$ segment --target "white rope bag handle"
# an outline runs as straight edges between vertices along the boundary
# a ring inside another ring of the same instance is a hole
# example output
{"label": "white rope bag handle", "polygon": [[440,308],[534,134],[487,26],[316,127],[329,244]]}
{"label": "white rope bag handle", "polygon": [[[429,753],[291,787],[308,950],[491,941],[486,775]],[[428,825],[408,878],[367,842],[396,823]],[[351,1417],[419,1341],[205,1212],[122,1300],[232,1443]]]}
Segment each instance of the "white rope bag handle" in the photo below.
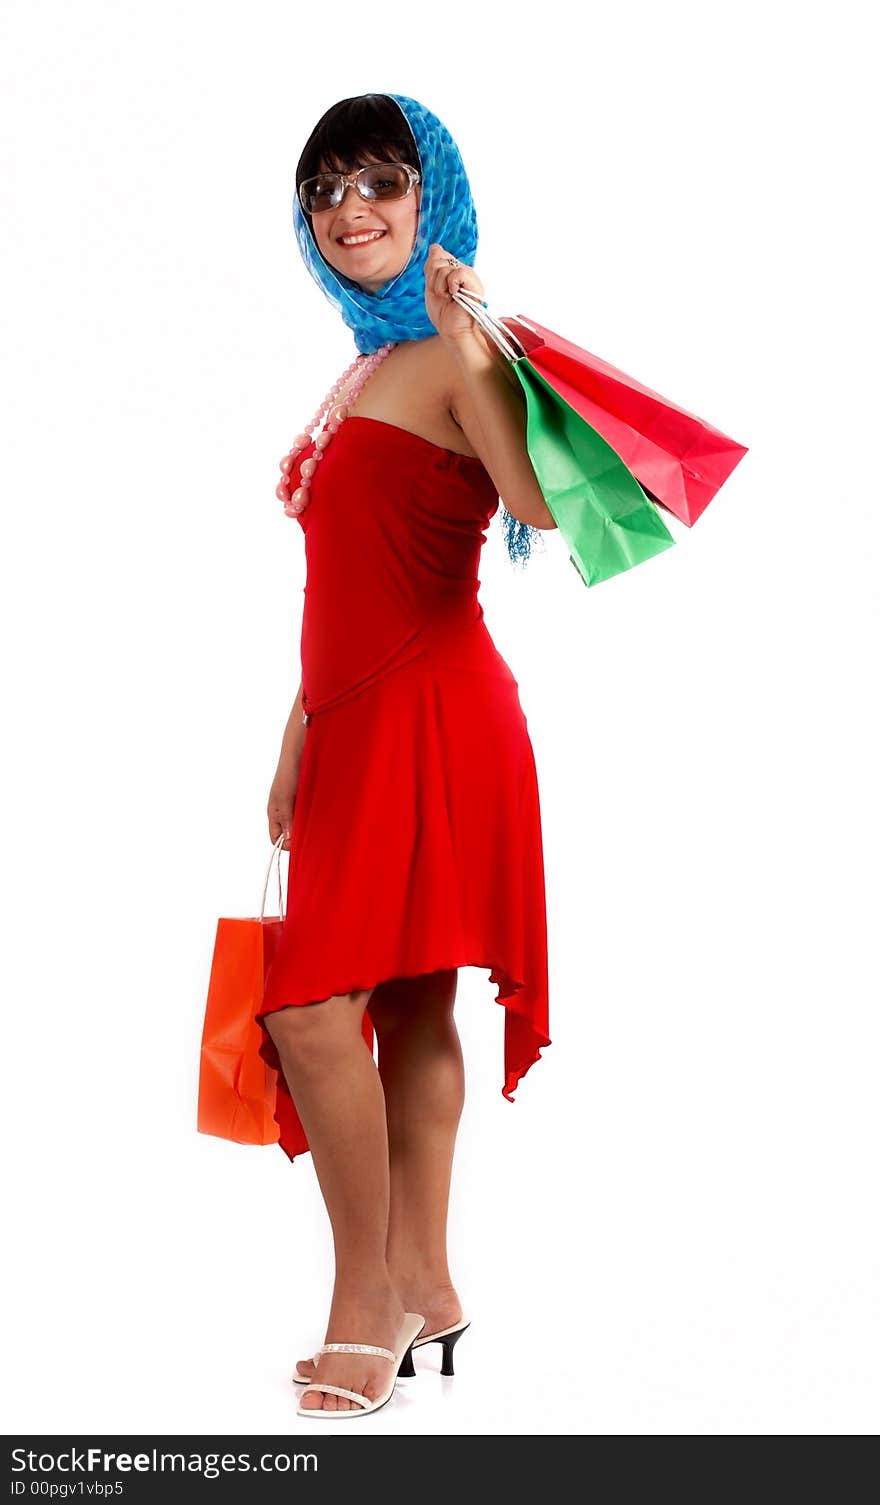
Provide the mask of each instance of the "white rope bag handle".
{"label": "white rope bag handle", "polygon": [[270,876],[273,862],[277,861],[278,895],[278,916],[282,921],[285,916],[283,901],[281,870],[281,857],[282,845],[285,839],[283,831],[274,845],[267,870],[260,912],[260,920],[265,919],[265,910]]}
{"label": "white rope bag handle", "polygon": [[[452,295],[453,300],[468,311],[487,336],[511,364],[527,356],[527,352],[521,342],[511,329],[503,323],[499,313],[485,306],[479,295],[462,287]],[[532,327],[524,320],[518,319],[527,329]]]}

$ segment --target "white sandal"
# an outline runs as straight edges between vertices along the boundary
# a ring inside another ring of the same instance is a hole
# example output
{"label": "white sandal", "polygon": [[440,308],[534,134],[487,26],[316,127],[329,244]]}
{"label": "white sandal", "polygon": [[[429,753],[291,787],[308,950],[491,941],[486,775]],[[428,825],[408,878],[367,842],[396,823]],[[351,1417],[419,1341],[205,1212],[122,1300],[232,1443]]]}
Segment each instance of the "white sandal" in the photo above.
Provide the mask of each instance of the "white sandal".
{"label": "white sandal", "polygon": [[362,1415],[380,1408],[391,1398],[403,1359],[410,1352],[413,1342],[424,1325],[424,1318],[420,1314],[406,1313],[399,1331],[395,1352],[375,1345],[352,1343],[326,1343],[315,1354],[316,1365],[322,1353],[331,1352],[364,1353],[384,1357],[391,1361],[393,1368],[386,1389],[373,1401],[363,1394],[324,1382],[309,1381],[302,1391],[303,1396],[309,1391],[329,1393],[347,1398],[352,1404],[349,1409],[329,1409],[323,1406],[312,1408],[298,1407],[297,1414],[305,1416],[345,1417]]}
{"label": "white sandal", "polygon": [[[412,1343],[409,1351],[404,1354],[398,1374],[398,1378],[410,1378],[415,1376],[416,1372],[413,1362],[412,1351],[431,1342],[440,1342],[443,1347],[441,1374],[445,1376],[454,1375],[453,1360],[453,1349],[458,1339],[471,1323],[464,1315],[457,1324],[432,1333],[421,1333]],[[292,1376],[292,1383],[299,1385],[307,1385],[313,1377],[301,1371],[297,1364]]]}

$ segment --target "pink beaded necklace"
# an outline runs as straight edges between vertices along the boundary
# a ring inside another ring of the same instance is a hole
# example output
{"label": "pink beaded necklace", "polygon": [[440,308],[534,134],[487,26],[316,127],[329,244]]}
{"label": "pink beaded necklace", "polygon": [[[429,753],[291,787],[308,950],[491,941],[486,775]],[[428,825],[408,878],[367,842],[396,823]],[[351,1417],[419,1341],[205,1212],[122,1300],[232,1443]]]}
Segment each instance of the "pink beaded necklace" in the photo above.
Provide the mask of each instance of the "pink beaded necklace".
{"label": "pink beaded necklace", "polygon": [[[350,409],[368,379],[395,346],[396,342],[388,342],[372,354],[358,356],[333,385],[309,424],[308,429],[297,434],[289,452],[280,463],[282,480],[276,489],[276,495],[284,504],[285,515],[295,518],[308,505],[310,485],[318,464],[340,425],[349,415]],[[291,492],[290,472],[298,455],[309,445],[313,431],[322,425],[326,414],[330,414],[327,425],[314,439],[314,454],[300,464],[300,485]],[[355,378],[346,394],[344,403],[334,406],[336,400],[351,375]]]}

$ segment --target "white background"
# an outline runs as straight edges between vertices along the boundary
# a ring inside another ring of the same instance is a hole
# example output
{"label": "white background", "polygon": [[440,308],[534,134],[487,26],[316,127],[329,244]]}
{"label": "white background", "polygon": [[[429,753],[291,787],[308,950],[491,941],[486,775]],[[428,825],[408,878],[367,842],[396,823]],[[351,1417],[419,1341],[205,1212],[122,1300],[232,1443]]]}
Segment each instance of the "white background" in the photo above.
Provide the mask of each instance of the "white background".
{"label": "white background", "polygon": [[[460,145],[480,218],[477,267],[492,303],[559,330],[749,445],[749,453],[692,531],[672,521],[676,547],[588,591],[554,534],[523,576],[510,568],[497,520],[484,551],[482,599],[489,628],[518,678],[541,777],[551,955],[551,1044],[508,1103],[501,1097],[503,1016],[485,971],[462,971],[457,1012],[469,1074],[450,1212],[452,1273],[473,1326],[456,1351],[457,1377],[441,1382],[437,1347],[381,1413],[343,1433],[867,1433],[878,1420],[877,986],[877,521],[873,63],[859,5],[542,4],[540,8],[154,3],[149,7],[8,0],[2,9],[3,293],[4,948],[7,1345],[4,1420],[9,1432],[307,1433],[288,1374],[323,1338],[332,1280],[330,1234],[311,1162],[196,1134],[195,1103],[201,1023],[217,916],[256,914],[270,850],[264,805],[296,686],[304,566],[301,533],[274,498],[280,456],[353,352],[353,339],[300,262],[289,212],[297,156],[316,119],[340,97],[370,91],[405,92],[438,113]],[[556,203],[541,194],[543,178],[569,184]]]}

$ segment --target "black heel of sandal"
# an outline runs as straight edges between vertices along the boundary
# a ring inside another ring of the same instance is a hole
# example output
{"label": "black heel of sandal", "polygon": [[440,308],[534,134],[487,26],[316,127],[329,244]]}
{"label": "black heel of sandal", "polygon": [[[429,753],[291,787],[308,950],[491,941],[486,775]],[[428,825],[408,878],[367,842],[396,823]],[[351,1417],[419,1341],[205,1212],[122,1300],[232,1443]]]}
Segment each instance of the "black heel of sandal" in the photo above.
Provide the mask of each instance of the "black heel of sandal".
{"label": "black heel of sandal", "polygon": [[425,1338],[418,1338],[413,1341],[403,1356],[398,1372],[398,1378],[413,1378],[417,1374],[413,1359],[413,1351],[415,1347],[421,1347],[430,1342],[442,1343],[443,1349],[441,1374],[448,1377],[454,1375],[453,1350],[456,1343],[470,1324],[466,1321],[461,1327],[449,1334],[430,1335]]}
{"label": "black heel of sandal", "polygon": [[453,1357],[453,1350],[455,1345],[467,1328],[461,1328],[457,1332],[437,1340],[442,1343],[443,1353],[441,1372],[443,1376],[454,1376]]}

